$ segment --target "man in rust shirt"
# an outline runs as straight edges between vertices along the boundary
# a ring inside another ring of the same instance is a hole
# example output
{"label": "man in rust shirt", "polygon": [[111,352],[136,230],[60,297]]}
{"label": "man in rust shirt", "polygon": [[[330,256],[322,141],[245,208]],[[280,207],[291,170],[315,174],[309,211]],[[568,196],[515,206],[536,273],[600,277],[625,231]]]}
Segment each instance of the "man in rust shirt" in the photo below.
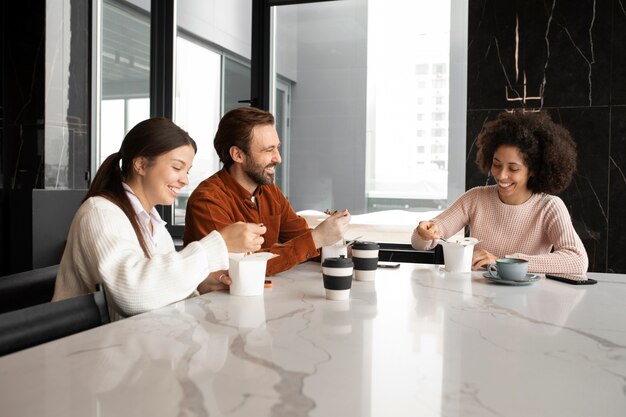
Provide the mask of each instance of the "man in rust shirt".
{"label": "man in rust shirt", "polygon": [[337,212],[311,230],[304,219],[296,214],[287,199],[274,183],[275,168],[281,161],[279,150],[280,142],[274,124],[274,118],[271,113],[251,107],[244,107],[229,111],[220,122],[213,144],[224,167],[214,175],[200,183],[190,196],[187,205],[183,240],[185,245],[202,238],[214,230],[219,230],[226,226],[239,221],[264,224],[267,228],[262,249],[280,255],[268,261],[266,275],[272,275],[284,271],[319,254],[318,248],[335,243],[343,237],[351,217],[347,210]]}

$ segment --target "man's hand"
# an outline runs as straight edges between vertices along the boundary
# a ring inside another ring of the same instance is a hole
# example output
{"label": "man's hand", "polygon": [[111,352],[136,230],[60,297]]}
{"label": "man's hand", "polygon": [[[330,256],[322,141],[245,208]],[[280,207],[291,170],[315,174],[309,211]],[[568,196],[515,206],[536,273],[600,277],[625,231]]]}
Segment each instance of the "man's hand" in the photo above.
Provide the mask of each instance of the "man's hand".
{"label": "man's hand", "polygon": [[312,235],[316,248],[333,244],[342,238],[347,230],[351,217],[347,209],[342,211],[338,211],[331,215],[321,223],[312,231]]}
{"label": "man's hand", "polygon": [[198,285],[197,289],[200,294],[204,294],[213,291],[227,289],[232,282],[227,270],[221,270],[209,274],[209,276],[202,282]]}
{"label": "man's hand", "polygon": [[438,227],[434,222],[430,221],[420,221],[416,230],[421,239],[426,240],[435,240],[441,238],[441,235],[439,231]]}
{"label": "man's hand", "polygon": [[229,252],[240,253],[251,252],[255,252],[259,250],[264,240],[262,236],[267,230],[265,226],[261,224],[239,222],[227,226],[219,231],[227,245]]}

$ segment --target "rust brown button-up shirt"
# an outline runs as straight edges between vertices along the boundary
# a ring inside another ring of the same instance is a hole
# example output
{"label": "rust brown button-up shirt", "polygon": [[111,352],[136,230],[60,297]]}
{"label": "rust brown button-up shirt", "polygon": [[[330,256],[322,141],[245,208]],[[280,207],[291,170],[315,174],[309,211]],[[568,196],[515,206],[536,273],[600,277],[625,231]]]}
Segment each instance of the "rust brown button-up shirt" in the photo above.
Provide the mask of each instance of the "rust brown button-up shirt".
{"label": "rust brown button-up shirt", "polygon": [[274,184],[258,186],[253,196],[238,183],[226,170],[222,169],[212,176],[200,183],[192,193],[187,204],[183,239],[185,245],[202,238],[214,230],[219,230],[226,226],[239,221],[255,223],[262,223],[267,227],[262,250],[281,255],[268,261],[266,275],[273,275],[288,269],[319,254],[313,240],[311,230],[304,219],[296,214],[288,201],[278,187]]}

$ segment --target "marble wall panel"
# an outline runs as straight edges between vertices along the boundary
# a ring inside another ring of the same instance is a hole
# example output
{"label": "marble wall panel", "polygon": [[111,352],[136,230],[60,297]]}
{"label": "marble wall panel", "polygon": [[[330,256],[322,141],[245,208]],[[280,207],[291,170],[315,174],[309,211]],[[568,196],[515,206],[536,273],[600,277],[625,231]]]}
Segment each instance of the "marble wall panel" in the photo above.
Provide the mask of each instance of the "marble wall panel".
{"label": "marble wall panel", "polygon": [[618,105],[626,105],[626,13],[626,1],[622,0],[613,0],[614,5],[613,10],[614,14],[613,19],[613,33],[611,41],[612,48],[611,59],[612,64],[611,69],[611,104]]}
{"label": "marble wall panel", "polygon": [[610,116],[608,107],[588,107],[586,108],[570,108],[548,109],[553,119],[569,129],[577,145],[578,157],[578,167],[571,184],[560,196],[564,201],[570,212],[574,226],[585,246],[589,257],[589,271],[606,271],[607,266],[606,261],[608,248],[609,200],[608,178],[609,172]]}
{"label": "marble wall panel", "polygon": [[509,2],[493,0],[478,0],[469,2],[468,71],[468,108],[475,109],[607,105],[610,98],[612,6],[610,1],[582,0],[578,2],[564,2],[533,0]]}
{"label": "marble wall panel", "polygon": [[609,166],[609,219],[607,272],[626,272],[626,158],[626,106],[613,106],[611,113],[611,140]]}
{"label": "marble wall panel", "polygon": [[620,215],[626,205],[626,93],[626,0],[585,0],[578,2],[566,2],[531,0],[522,1],[470,0],[469,7],[467,153],[466,188],[493,182],[476,169],[474,142],[486,120],[491,120],[501,111],[514,108],[544,109],[571,131],[578,147],[578,170],[570,186],[561,196],[570,211],[573,223],[588,251],[591,271],[626,272],[626,262],[621,254],[626,252],[626,216]]}

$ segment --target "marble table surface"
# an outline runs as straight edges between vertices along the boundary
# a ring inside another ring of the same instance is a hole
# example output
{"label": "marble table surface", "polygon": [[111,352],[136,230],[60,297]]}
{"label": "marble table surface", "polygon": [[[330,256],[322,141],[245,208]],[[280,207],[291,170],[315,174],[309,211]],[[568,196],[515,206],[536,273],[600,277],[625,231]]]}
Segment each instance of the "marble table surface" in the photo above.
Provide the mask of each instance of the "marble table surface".
{"label": "marble table surface", "polygon": [[273,286],[261,297],[234,297],[223,291],[190,299],[167,307],[0,358],[0,416],[324,416],[551,416],[626,416],[626,275],[589,274],[600,282],[593,286],[575,286],[543,279],[529,286],[507,286],[489,283],[480,273],[448,273],[433,265],[402,264],[399,269],[379,269],[375,282],[353,282],[350,301],[326,301],[318,263],[306,263],[273,278]]}

